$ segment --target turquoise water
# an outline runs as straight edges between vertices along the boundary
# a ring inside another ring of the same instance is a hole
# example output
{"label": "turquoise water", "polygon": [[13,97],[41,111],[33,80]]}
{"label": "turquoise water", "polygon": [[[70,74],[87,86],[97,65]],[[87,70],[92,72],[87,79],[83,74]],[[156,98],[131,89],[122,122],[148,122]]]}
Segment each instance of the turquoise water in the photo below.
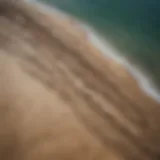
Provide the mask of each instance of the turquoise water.
{"label": "turquoise water", "polygon": [[84,21],[88,23],[93,27],[111,43],[119,52],[127,57],[132,60],[137,62],[147,70],[152,76],[157,84],[160,86],[160,71],[159,73],[160,65],[160,5],[160,0],[42,0],[40,1],[45,2],[50,5],[53,5],[66,12],[79,18]]}

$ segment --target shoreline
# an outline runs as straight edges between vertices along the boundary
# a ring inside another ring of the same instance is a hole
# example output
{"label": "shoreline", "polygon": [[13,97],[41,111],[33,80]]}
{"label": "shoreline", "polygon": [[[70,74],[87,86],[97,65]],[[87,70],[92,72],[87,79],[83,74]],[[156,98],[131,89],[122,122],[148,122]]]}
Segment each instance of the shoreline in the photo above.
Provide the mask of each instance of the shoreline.
{"label": "shoreline", "polygon": [[84,25],[84,28],[88,34],[88,37],[91,43],[100,50],[103,54],[119,63],[124,66],[131,75],[132,76],[136,79],[137,82],[139,87],[147,94],[153,98],[158,102],[160,103],[160,93],[156,88],[156,86],[153,81],[151,77],[145,73],[145,72],[140,66],[136,66],[136,64],[129,62],[130,61],[126,59],[125,56],[122,55],[117,51],[103,38],[91,27],[86,25]]}
{"label": "shoreline", "polygon": [[101,37],[101,35],[85,22],[74,19],[74,16],[68,14],[53,6],[52,7],[47,5],[48,4],[35,0],[27,0],[27,1],[36,5],[42,9],[53,14],[53,13],[68,19],[73,20],[77,26],[78,26],[85,32],[87,36],[86,35],[87,38],[95,48],[97,48],[100,52],[106,56],[106,58],[109,57],[114,60],[118,63],[125,67],[125,68],[131,75],[136,81],[141,90],[142,90],[148,95],[158,102],[160,103],[160,94],[158,90],[157,91],[156,86],[153,82],[151,77],[144,71],[138,66],[137,66],[133,63],[129,62],[126,58],[116,51],[112,45],[108,43],[105,39]]}

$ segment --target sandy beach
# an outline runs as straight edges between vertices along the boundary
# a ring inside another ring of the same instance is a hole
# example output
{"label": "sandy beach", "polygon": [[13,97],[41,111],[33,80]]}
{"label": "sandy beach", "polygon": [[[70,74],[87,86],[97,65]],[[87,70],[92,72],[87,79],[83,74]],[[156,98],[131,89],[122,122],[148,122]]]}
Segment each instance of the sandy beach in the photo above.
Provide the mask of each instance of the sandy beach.
{"label": "sandy beach", "polygon": [[130,62],[120,53],[110,44],[109,43],[109,42],[96,32],[93,28],[86,24],[84,24],[85,22],[80,21],[80,22],[74,17],[65,13],[64,13],[58,9],[57,10],[54,6],[50,7],[37,1],[30,0],[31,3],[33,3],[50,14],[56,15],[64,18],[76,28],[77,27],[81,33],[86,38],[102,53],[100,54],[103,54],[124,66],[133,77],[134,78],[135,78],[140,88],[147,94],[153,98],[158,102],[160,102],[160,94],[152,80],[151,77],[147,76],[147,73],[144,71],[138,66],[137,65]]}
{"label": "sandy beach", "polygon": [[145,160],[158,159],[160,151],[160,115],[160,104],[153,98],[142,90],[136,80],[124,65],[111,56],[105,56],[113,52],[111,47],[102,44],[94,33],[81,28],[77,22],[62,16],[58,16],[45,9],[44,10],[34,3],[21,1],[16,4],[6,5],[0,2],[0,98],[0,159],[3,160],[91,160],[127,160],[131,159],[136,160]]}

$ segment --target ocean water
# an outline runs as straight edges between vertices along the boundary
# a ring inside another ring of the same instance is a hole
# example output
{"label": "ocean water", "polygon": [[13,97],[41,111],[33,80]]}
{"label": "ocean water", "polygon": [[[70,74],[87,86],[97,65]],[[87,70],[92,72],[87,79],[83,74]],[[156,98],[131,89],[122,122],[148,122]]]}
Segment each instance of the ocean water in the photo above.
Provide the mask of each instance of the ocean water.
{"label": "ocean water", "polygon": [[[38,0],[45,3],[51,7],[57,8],[61,10],[66,13],[75,17],[84,23],[89,25],[92,29],[86,27],[88,30],[96,32],[97,36],[91,34],[90,38],[93,42],[96,45],[100,44],[99,48],[103,49],[103,53],[112,52],[119,54],[118,56],[121,63],[124,63],[135,76],[139,82],[142,88],[147,92],[160,101],[160,97],[157,90],[160,90],[160,30],[160,0]],[[130,67],[129,63],[123,60],[126,59],[134,64],[134,69]],[[146,77],[141,74],[142,70],[148,76]],[[108,43],[100,43],[103,41]],[[107,49],[111,46],[111,49]],[[103,40],[100,42],[99,39]]]}

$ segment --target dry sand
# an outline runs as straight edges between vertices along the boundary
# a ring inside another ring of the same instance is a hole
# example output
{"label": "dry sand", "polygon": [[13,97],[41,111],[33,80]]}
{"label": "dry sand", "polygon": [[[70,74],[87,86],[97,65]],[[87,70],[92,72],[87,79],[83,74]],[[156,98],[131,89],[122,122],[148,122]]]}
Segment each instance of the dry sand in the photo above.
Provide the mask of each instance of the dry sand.
{"label": "dry sand", "polygon": [[160,105],[142,91],[135,80],[124,67],[112,59],[106,58],[98,49],[93,46],[87,38],[84,31],[74,25],[74,21],[47,12],[26,2],[19,2],[13,5],[0,4],[0,115],[1,119],[0,124],[0,159],[3,160],[122,160],[158,160],[160,151]]}

